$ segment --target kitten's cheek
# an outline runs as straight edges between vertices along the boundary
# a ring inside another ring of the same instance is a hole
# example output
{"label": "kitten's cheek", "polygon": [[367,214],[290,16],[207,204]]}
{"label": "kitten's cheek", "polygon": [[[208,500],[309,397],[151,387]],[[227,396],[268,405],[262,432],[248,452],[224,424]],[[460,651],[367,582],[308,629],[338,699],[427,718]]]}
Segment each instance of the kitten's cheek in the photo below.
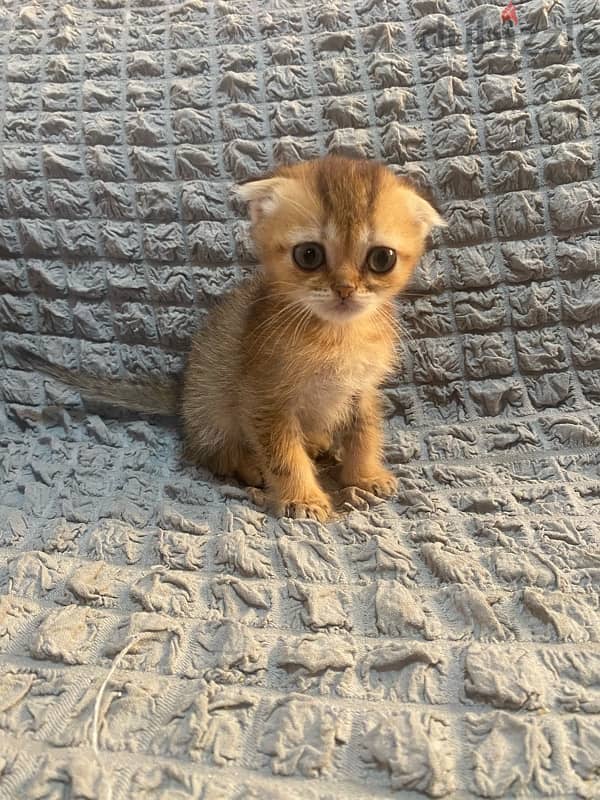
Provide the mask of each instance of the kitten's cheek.
{"label": "kitten's cheek", "polygon": [[376,305],[378,305],[388,300],[394,293],[393,288],[386,286],[379,286],[370,290],[369,298],[370,302]]}

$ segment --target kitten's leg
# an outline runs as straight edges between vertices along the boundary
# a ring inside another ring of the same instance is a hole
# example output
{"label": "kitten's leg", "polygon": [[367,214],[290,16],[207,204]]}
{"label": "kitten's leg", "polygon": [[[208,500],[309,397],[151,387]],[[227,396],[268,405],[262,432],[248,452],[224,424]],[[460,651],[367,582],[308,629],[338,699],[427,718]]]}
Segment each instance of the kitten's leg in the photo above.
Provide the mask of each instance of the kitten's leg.
{"label": "kitten's leg", "polygon": [[244,451],[239,458],[235,473],[241,481],[251,487],[262,487],[264,484],[264,478],[254,455]]}
{"label": "kitten's leg", "polygon": [[235,442],[221,444],[219,451],[215,453],[204,450],[199,453],[187,451],[186,456],[200,465],[208,468],[216,475],[222,477],[234,477],[251,487],[259,487],[263,485],[264,479],[257,462],[256,455],[242,444]]}
{"label": "kitten's leg", "polygon": [[276,513],[285,516],[300,518],[312,518],[323,522],[332,514],[332,508],[329,497],[320,486],[316,478],[315,467],[304,446],[302,434],[298,421],[293,418],[271,417],[260,421],[255,431],[263,461],[262,466],[266,479],[268,490],[268,498]]}
{"label": "kitten's leg", "polygon": [[309,433],[307,436],[305,433],[305,445],[307,453],[311,459],[315,459],[326,454],[331,450],[333,443],[331,435],[327,433]]}
{"label": "kitten's leg", "polygon": [[397,487],[397,479],[383,464],[383,445],[382,418],[379,398],[375,390],[371,390],[356,399],[351,419],[342,435],[343,461],[341,475],[342,485],[347,487],[354,486],[368,491],[378,496],[385,497],[393,495]]}

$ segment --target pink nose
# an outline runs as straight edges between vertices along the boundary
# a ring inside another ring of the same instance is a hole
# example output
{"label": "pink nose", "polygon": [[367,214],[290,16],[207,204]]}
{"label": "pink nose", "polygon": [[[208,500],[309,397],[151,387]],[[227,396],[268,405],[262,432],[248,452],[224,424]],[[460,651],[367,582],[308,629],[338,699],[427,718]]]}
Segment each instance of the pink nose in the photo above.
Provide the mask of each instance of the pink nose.
{"label": "pink nose", "polygon": [[345,283],[343,284],[336,285],[335,290],[341,299],[344,300],[352,296],[356,288],[350,284]]}

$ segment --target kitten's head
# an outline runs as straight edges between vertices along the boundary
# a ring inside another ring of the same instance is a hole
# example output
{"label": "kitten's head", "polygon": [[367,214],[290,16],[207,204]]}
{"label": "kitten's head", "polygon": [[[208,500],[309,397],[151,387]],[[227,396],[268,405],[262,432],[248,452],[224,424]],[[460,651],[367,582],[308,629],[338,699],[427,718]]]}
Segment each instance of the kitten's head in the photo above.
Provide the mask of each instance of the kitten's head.
{"label": "kitten's head", "polygon": [[372,311],[404,288],[423,252],[427,236],[433,227],[445,223],[429,203],[383,165],[371,161],[329,157],[278,169],[271,177],[247,183],[238,189],[239,196],[249,204],[253,236],[268,284],[292,303],[307,307],[320,318],[331,322],[342,323]]}

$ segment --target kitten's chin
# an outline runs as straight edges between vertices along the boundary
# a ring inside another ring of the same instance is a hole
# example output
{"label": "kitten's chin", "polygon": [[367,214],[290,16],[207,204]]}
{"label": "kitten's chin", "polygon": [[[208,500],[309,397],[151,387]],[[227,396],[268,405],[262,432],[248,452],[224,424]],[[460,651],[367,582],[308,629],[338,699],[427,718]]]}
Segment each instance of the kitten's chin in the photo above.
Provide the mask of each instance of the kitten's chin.
{"label": "kitten's chin", "polygon": [[359,318],[368,314],[374,310],[374,305],[369,302],[362,302],[359,300],[350,299],[343,301],[334,301],[330,300],[316,303],[311,303],[310,307],[314,314],[322,320],[334,324],[343,325],[355,321]]}

